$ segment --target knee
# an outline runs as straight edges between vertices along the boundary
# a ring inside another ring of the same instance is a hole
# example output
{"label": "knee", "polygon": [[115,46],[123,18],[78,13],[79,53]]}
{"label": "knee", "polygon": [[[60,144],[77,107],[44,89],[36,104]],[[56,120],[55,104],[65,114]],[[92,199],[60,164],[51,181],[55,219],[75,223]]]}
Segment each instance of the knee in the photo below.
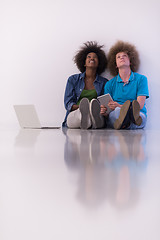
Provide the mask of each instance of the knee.
{"label": "knee", "polygon": [[81,120],[81,115],[79,111],[75,110],[75,111],[69,113],[68,118],[67,116],[67,121],[66,121],[68,129],[69,128],[80,128]]}

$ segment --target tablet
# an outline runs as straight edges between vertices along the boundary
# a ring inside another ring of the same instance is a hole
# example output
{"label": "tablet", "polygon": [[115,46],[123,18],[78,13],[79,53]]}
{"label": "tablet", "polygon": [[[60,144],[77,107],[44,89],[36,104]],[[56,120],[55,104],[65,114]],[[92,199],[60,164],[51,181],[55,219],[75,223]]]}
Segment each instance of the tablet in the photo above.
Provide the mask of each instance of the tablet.
{"label": "tablet", "polygon": [[108,106],[109,101],[113,101],[113,100],[109,93],[107,94],[105,94],[98,97],[97,98],[100,103],[100,105],[105,105],[103,106],[107,107],[107,109],[106,113],[108,114],[112,111]]}

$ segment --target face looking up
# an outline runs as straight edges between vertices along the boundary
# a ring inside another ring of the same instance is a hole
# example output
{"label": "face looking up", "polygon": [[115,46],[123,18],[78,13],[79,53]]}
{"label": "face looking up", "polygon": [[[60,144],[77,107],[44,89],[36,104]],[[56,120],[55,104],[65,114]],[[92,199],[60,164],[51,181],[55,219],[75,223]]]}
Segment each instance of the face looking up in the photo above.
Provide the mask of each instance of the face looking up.
{"label": "face looking up", "polygon": [[120,52],[116,54],[116,63],[118,68],[126,67],[130,67],[130,60],[128,54],[124,52]]}
{"label": "face looking up", "polygon": [[90,53],[88,53],[86,57],[85,65],[86,69],[87,67],[92,68],[97,68],[99,63],[98,59],[98,55],[97,57],[96,53],[92,52]]}

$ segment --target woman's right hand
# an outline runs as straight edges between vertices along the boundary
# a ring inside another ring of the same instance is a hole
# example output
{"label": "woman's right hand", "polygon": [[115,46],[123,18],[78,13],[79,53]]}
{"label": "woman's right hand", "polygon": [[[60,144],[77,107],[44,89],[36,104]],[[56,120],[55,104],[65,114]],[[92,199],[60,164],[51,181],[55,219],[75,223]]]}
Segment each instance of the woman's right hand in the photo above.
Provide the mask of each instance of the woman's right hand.
{"label": "woman's right hand", "polygon": [[77,110],[79,107],[80,106],[75,104],[73,105],[72,106],[71,111]]}

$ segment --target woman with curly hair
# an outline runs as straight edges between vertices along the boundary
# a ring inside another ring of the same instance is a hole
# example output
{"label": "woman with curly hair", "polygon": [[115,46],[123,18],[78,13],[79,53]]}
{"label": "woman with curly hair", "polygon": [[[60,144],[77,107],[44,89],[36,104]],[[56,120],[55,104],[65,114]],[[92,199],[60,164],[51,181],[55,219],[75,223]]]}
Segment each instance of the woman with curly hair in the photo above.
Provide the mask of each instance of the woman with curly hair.
{"label": "woman with curly hair", "polygon": [[68,79],[66,86],[64,98],[64,104],[67,111],[65,119],[62,126],[66,126],[69,128],[80,128],[84,129],[93,128],[102,128],[104,125],[104,117],[100,113],[100,107],[96,100],[97,96],[104,94],[104,87],[107,79],[99,75],[107,69],[107,59],[105,53],[102,49],[104,45],[100,45],[96,42],[88,41],[80,49],[74,57],[74,61],[81,73],[72,75]]}
{"label": "woman with curly hair", "polygon": [[138,70],[140,62],[138,53],[134,45],[127,42],[119,41],[110,49],[108,56],[108,67],[110,71],[114,78],[107,82],[104,89],[105,94],[109,93],[114,101],[109,101],[108,107],[112,110],[108,116],[106,114],[106,107],[101,106],[101,114],[108,118],[108,126],[112,128],[119,129],[133,129],[144,128],[146,124],[147,116],[147,112],[145,104],[145,101],[149,96],[147,78],[143,75],[136,73]]}

